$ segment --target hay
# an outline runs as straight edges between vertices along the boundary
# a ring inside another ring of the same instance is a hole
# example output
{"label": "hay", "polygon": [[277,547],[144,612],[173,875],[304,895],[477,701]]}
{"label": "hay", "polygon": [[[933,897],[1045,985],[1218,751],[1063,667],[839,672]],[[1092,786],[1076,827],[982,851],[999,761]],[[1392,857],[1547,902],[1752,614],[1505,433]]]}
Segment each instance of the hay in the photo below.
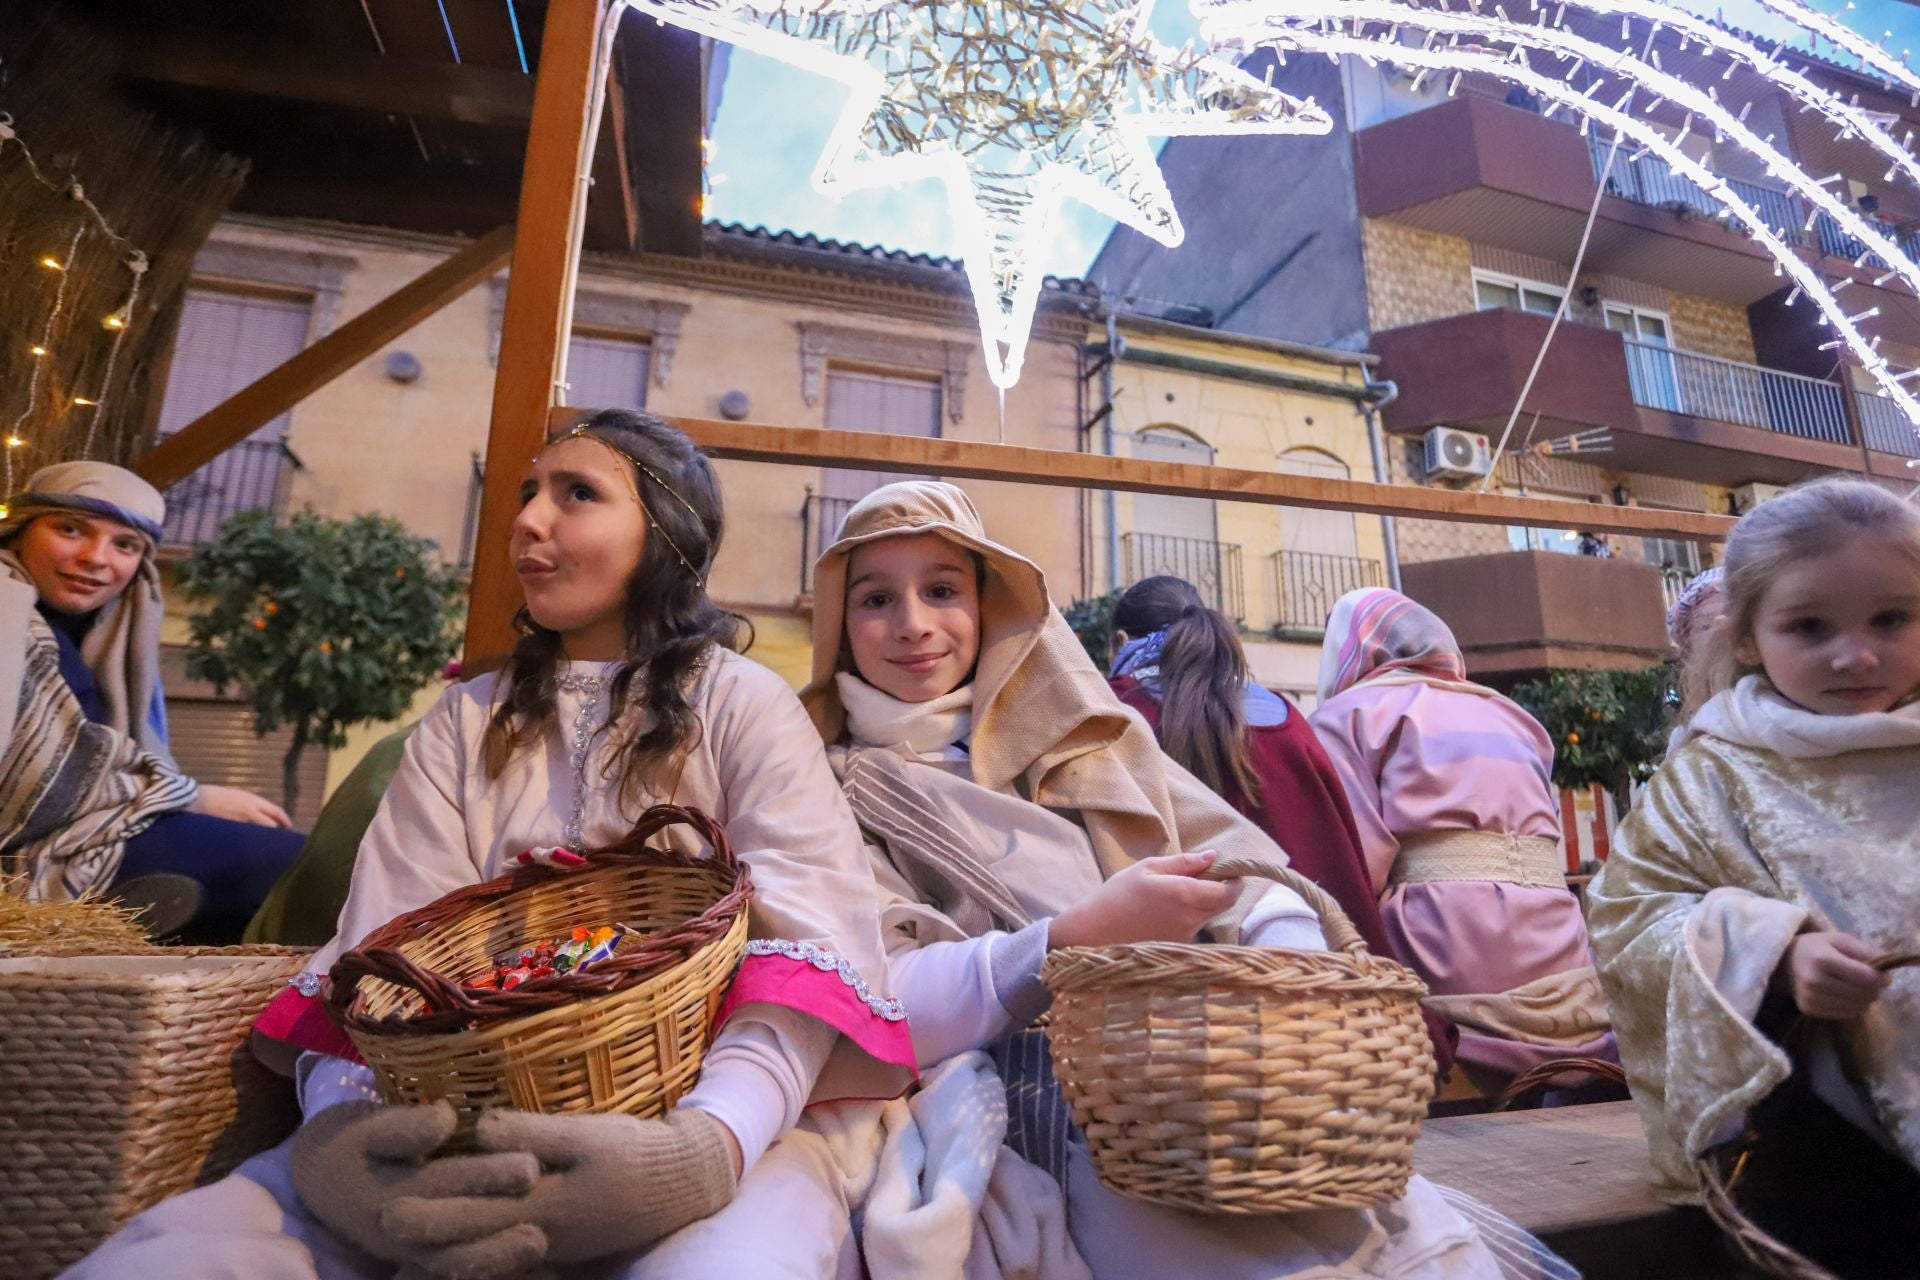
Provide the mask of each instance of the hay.
{"label": "hay", "polygon": [[0,956],[51,956],[155,954],[166,950],[150,942],[131,911],[96,897],[88,897],[66,902],[27,901],[22,894],[25,885],[20,880],[0,880]]}

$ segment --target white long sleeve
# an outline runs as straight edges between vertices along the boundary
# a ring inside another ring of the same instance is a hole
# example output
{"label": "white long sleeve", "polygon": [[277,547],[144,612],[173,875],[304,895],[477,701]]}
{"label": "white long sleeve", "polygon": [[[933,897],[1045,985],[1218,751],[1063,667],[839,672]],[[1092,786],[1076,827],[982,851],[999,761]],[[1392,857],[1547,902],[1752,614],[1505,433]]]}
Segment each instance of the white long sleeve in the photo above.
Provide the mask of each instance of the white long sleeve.
{"label": "white long sleeve", "polygon": [[677,1105],[701,1109],[725,1124],[741,1147],[743,1175],[775,1141],[797,1123],[815,1083],[830,1054],[838,1033],[822,1021],[782,1006],[755,1005],[730,1017],[709,1049],[695,1087]]}
{"label": "white long sleeve", "polygon": [[1038,975],[1047,950],[1048,920],[1042,920],[1016,933],[994,931],[963,940],[938,942],[896,952],[888,963],[893,990],[908,1009],[917,1065],[926,1068],[955,1054],[990,1044],[1030,1021],[1048,1006],[1048,994]]}
{"label": "white long sleeve", "polygon": [[1248,912],[1241,924],[1241,945],[1288,948],[1309,951],[1326,951],[1327,945],[1319,918],[1298,892],[1277,882],[1267,889]]}

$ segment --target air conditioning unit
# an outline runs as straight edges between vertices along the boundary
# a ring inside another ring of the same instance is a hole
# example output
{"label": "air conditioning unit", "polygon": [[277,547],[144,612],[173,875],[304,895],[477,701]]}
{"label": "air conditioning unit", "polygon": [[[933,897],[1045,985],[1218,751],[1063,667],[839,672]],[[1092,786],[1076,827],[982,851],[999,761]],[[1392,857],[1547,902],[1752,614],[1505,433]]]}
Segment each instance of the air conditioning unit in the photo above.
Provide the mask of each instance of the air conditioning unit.
{"label": "air conditioning unit", "polygon": [[1754,482],[1737,487],[1732,493],[1739,512],[1743,514],[1767,500],[1785,492],[1785,487],[1766,483]]}
{"label": "air conditioning unit", "polygon": [[1428,430],[1424,438],[1423,467],[1426,480],[1431,482],[1465,481],[1479,479],[1488,475],[1492,467],[1491,443],[1486,436],[1456,428],[1437,426]]}

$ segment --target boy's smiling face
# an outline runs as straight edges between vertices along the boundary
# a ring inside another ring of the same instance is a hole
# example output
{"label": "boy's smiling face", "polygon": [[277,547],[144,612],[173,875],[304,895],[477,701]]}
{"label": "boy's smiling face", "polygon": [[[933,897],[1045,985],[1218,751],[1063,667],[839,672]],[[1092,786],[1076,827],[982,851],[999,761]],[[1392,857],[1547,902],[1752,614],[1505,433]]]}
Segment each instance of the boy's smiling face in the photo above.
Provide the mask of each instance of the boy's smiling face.
{"label": "boy's smiling face", "polygon": [[866,682],[901,701],[924,703],[953,691],[970,679],[979,653],[979,571],[975,555],[933,533],[880,539],[857,547],[849,558],[844,625],[855,667]]}

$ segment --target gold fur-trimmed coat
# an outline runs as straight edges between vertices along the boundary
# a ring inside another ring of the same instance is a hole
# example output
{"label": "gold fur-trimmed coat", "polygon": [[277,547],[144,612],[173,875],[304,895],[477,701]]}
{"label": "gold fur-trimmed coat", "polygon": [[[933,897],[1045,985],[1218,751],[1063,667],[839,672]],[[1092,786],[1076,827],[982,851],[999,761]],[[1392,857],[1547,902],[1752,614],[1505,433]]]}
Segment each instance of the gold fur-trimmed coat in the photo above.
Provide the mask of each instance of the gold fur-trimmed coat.
{"label": "gold fur-trimmed coat", "polygon": [[[1795,1064],[1754,1022],[1786,947],[1800,931],[1841,929],[1889,952],[1920,946],[1920,703],[1872,715],[1821,716],[1792,705],[1756,675],[1710,701],[1694,719],[1689,742],[1665,762],[1618,835],[1612,856],[1590,889],[1590,931],[1628,1079],[1649,1139],[1657,1193],[1672,1201],[1698,1200],[1693,1161],[1710,1148],[1738,1136],[1752,1107],[1787,1079]],[[1908,1161],[1920,1167],[1920,969],[1896,972],[1888,989],[1857,1023],[1821,1025],[1860,1076],[1873,1118]]]}

